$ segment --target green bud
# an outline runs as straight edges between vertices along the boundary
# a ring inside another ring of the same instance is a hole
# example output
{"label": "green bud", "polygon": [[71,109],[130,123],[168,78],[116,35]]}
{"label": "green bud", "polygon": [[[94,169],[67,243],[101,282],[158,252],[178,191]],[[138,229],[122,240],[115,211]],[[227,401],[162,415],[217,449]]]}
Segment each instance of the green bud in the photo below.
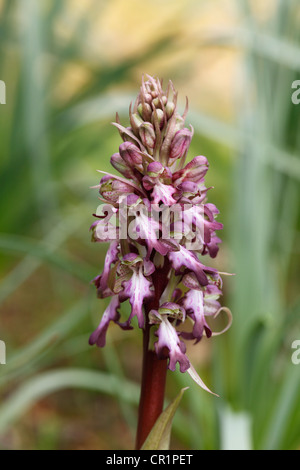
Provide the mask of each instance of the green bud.
{"label": "green bud", "polygon": [[175,104],[172,102],[167,102],[165,109],[166,110],[167,118],[170,119],[174,112],[175,108]]}
{"label": "green bud", "polygon": [[183,129],[184,127],[185,121],[183,117],[178,114],[176,117],[176,119],[175,132],[176,132]]}
{"label": "green bud", "polygon": [[141,117],[146,121],[150,121],[152,113],[152,109],[150,105],[149,104],[145,102],[144,104],[142,103],[141,102],[138,106],[138,111]]}
{"label": "green bud", "polygon": [[138,130],[141,125],[144,122],[140,115],[138,113],[134,113],[130,115],[130,120],[131,126],[135,134],[138,135]]}
{"label": "green bud", "polygon": [[139,128],[139,131],[140,137],[144,146],[148,149],[152,149],[155,147],[156,137],[154,128],[152,124],[148,122],[144,122]]}
{"label": "green bud", "polygon": [[161,102],[159,98],[154,98],[156,99],[152,99],[154,100],[152,101],[155,107],[157,108],[161,108],[162,106],[161,107]]}
{"label": "green bud", "polygon": [[160,128],[161,129],[162,129],[164,125],[165,121],[165,114],[163,110],[161,109],[156,109],[152,114],[152,123],[154,124],[156,117]]}

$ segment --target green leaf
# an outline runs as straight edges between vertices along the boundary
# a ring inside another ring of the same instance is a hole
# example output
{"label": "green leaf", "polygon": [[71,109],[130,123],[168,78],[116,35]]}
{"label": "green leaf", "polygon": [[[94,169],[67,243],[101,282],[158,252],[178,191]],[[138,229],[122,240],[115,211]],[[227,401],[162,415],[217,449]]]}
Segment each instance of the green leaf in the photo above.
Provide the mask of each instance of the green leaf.
{"label": "green leaf", "polygon": [[139,388],[136,384],[129,381],[120,380],[112,375],[102,372],[96,372],[86,369],[65,368],[65,369],[52,370],[38,375],[25,382],[2,403],[0,409],[0,434],[2,434],[28,410],[32,406],[38,401],[55,392],[66,389],[73,389],[75,388],[96,391],[114,397],[118,394],[118,390],[122,389],[122,400],[129,403],[138,404]]}
{"label": "green leaf", "polygon": [[79,265],[63,253],[54,253],[54,246],[42,240],[37,240],[11,234],[0,234],[0,252],[24,253],[33,258],[45,262],[49,263],[67,272],[73,276],[85,282],[90,282],[92,274],[87,266],[81,261]]}
{"label": "green leaf", "polygon": [[0,378],[0,385],[7,380],[7,374],[16,371],[17,375],[22,373],[22,369],[32,361],[37,361],[41,355],[42,352],[56,343],[63,338],[79,324],[82,319],[86,316],[89,310],[86,298],[82,299],[65,312],[54,322],[46,327],[45,330],[34,339],[26,346],[17,351],[10,359],[9,363],[5,368],[1,369]]}
{"label": "green leaf", "polygon": [[157,420],[148,437],[143,445],[141,450],[169,450],[172,422],[176,411],[179,405],[183,395],[185,391],[188,387],[182,389],[178,395],[169,405],[162,413]]}

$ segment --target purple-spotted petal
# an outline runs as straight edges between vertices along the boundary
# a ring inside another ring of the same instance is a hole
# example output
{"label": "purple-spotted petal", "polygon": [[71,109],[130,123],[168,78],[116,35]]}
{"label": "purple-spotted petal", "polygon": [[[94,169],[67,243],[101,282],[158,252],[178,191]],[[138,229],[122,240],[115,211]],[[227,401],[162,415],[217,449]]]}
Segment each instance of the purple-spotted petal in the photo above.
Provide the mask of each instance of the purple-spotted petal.
{"label": "purple-spotted petal", "polygon": [[119,246],[119,241],[115,241],[110,244],[110,245],[106,255],[104,265],[104,269],[99,281],[98,288],[98,292],[99,296],[108,289],[108,280],[111,268],[111,264],[116,262],[118,260]]}
{"label": "purple-spotted petal", "polygon": [[173,326],[165,315],[160,315],[161,322],[158,329],[156,333],[155,333],[159,340],[155,344],[155,348],[157,355],[161,358],[165,357],[165,352],[167,348],[169,361],[168,368],[173,371],[176,370],[176,363],[178,362],[180,365],[180,372],[186,372],[190,367],[190,362],[185,354],[186,350],[186,346],[179,338],[177,332]]}
{"label": "purple-spotted petal", "polygon": [[154,185],[151,196],[154,204],[158,204],[161,202],[167,206],[170,206],[176,203],[176,201],[173,197],[174,193],[178,192],[177,191],[172,185],[168,185],[164,184],[159,181]]}
{"label": "purple-spotted petal", "polygon": [[221,295],[222,295],[222,291],[215,285],[211,284],[209,284],[206,288],[204,295],[204,311],[205,315],[210,316],[212,316],[216,314],[221,307],[220,303],[218,300]]}
{"label": "purple-spotted petal", "polygon": [[137,216],[136,214],[135,220],[131,224],[132,235],[136,238],[135,239],[139,238],[145,241],[147,245],[148,249],[148,257],[149,257],[153,249],[158,252],[164,256],[169,252],[170,248],[167,243],[165,243],[159,239],[160,223],[152,218],[148,217],[148,215],[142,209]]}
{"label": "purple-spotted petal", "polygon": [[139,327],[143,329],[145,321],[143,311],[143,306],[144,300],[151,298],[153,296],[152,283],[144,276],[142,270],[142,266],[135,269],[133,268],[133,273],[131,279],[123,283],[124,289],[120,294],[121,300],[129,299],[132,309],[130,316],[128,320],[128,325],[134,316],[137,316],[138,322]]}
{"label": "purple-spotted petal", "polygon": [[200,262],[196,255],[188,250],[181,245],[179,251],[169,252],[168,255],[171,262],[173,266],[176,271],[180,270],[182,267],[194,272],[200,284],[204,286],[208,284],[208,281],[206,273],[214,273],[218,272],[215,269],[207,267]]}
{"label": "purple-spotted petal", "polygon": [[192,317],[194,324],[192,335],[196,339],[196,343],[200,341],[203,335],[204,329],[207,337],[211,337],[212,332],[207,323],[205,318],[204,301],[204,296],[203,291],[199,290],[191,290],[186,293],[183,304],[188,316]]}

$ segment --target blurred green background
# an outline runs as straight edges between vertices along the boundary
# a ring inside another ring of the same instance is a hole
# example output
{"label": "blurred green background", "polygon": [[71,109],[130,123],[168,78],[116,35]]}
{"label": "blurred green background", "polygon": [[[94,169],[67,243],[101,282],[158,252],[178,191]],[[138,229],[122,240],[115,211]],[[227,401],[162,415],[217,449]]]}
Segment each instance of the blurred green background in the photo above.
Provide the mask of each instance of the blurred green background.
{"label": "blurred green background", "polygon": [[97,191],[89,188],[98,183],[97,169],[108,170],[110,157],[120,145],[119,133],[110,124],[118,111],[124,124],[128,125],[128,105],[138,91],[143,72],[173,81],[180,97],[179,108],[184,109],[185,96],[189,96],[190,108],[187,119],[196,129],[189,157],[202,154],[209,158],[208,186],[214,186],[208,197],[222,211],[218,219],[224,223],[221,249],[215,264],[219,270],[237,274],[225,279],[223,304],[232,310],[234,322],[229,333],[189,348],[188,354],[203,379],[221,398],[210,396],[180,372],[168,373],[166,403],[175,397],[182,386],[190,386],[175,417],[171,449],[300,449],[300,365],[291,364],[292,342],[300,339],[299,252],[300,107],[291,104],[292,82],[300,77],[300,6],[298,0],[164,0],[84,0],[0,0],[0,79],[6,82],[6,105],[0,105],[0,224],[1,283],[0,288],[0,338],[7,346],[7,365],[0,365],[0,448],[5,449],[133,449],[141,367],[141,335],[139,331],[125,332],[114,326],[110,327],[106,349],[101,350],[87,346],[89,334],[98,323],[107,302],[98,299],[90,280],[102,270],[106,246],[91,243],[88,230],[98,203]]}

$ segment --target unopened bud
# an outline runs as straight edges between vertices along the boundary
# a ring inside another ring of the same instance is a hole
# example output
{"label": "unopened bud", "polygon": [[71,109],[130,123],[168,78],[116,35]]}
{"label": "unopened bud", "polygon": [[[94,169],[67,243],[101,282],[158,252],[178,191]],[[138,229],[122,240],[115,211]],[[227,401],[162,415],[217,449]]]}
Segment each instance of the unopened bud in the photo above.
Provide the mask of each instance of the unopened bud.
{"label": "unopened bud", "polygon": [[140,137],[143,144],[149,151],[149,149],[153,149],[155,147],[156,137],[153,125],[149,122],[145,122],[140,126],[139,131]]}
{"label": "unopened bud", "polygon": [[125,162],[123,158],[121,157],[119,153],[116,153],[112,155],[110,162],[113,167],[126,178],[133,178],[133,174],[132,171]]}
{"label": "unopened bud", "polygon": [[185,181],[180,185],[179,189],[181,189],[183,193],[183,195],[188,196],[195,195],[199,190],[198,185],[195,183],[191,181]]}
{"label": "unopened bud", "polygon": [[170,119],[174,112],[175,108],[175,104],[172,102],[167,102],[165,109],[166,110],[167,118]]}
{"label": "unopened bud", "polygon": [[165,121],[165,115],[163,110],[158,108],[154,112],[153,110],[152,117],[152,123],[155,124],[156,119],[161,130],[163,128]]}
{"label": "unopened bud", "polygon": [[206,157],[202,156],[197,156],[190,162],[186,165],[186,169],[188,178],[190,181],[198,183],[199,181],[203,179],[207,172],[208,168],[208,162]]}
{"label": "unopened bud", "polygon": [[102,197],[108,201],[114,203],[118,203],[121,196],[128,194],[133,192],[133,187],[119,180],[115,180],[108,176],[101,179],[101,185],[99,191]]}
{"label": "unopened bud", "polygon": [[136,145],[133,144],[129,142],[125,142],[120,145],[119,149],[120,155],[123,160],[128,166],[130,169],[135,168],[139,170],[143,170],[143,157],[141,152]]}
{"label": "unopened bud", "polygon": [[155,161],[150,163],[147,168],[147,172],[150,177],[156,177],[163,173],[164,169],[163,165],[159,162]]}
{"label": "unopened bud", "polygon": [[178,159],[179,158],[184,158],[186,155],[190,145],[192,137],[192,132],[189,130],[185,128],[185,129],[178,131],[175,135],[172,141],[171,145],[169,158],[173,161]]}
{"label": "unopened bud", "polygon": [[134,113],[130,115],[130,120],[131,126],[135,134],[138,135],[138,130],[141,124],[144,122],[140,115],[138,113]]}
{"label": "unopened bud", "polygon": [[181,185],[183,182],[188,181],[195,183],[200,183],[203,179],[207,172],[208,168],[208,162],[205,156],[197,156],[182,169],[174,173],[173,178],[174,184],[177,186]]}
{"label": "unopened bud", "polygon": [[154,104],[155,108],[162,108],[162,106],[161,102],[159,98],[154,98],[156,99],[153,99],[152,103]]}
{"label": "unopened bud", "polygon": [[144,103],[140,103],[137,108],[140,115],[145,121],[150,121],[152,113],[152,109],[150,105],[146,102]]}
{"label": "unopened bud", "polygon": [[149,93],[144,93],[144,101],[148,103],[149,105],[152,101],[152,95]]}

